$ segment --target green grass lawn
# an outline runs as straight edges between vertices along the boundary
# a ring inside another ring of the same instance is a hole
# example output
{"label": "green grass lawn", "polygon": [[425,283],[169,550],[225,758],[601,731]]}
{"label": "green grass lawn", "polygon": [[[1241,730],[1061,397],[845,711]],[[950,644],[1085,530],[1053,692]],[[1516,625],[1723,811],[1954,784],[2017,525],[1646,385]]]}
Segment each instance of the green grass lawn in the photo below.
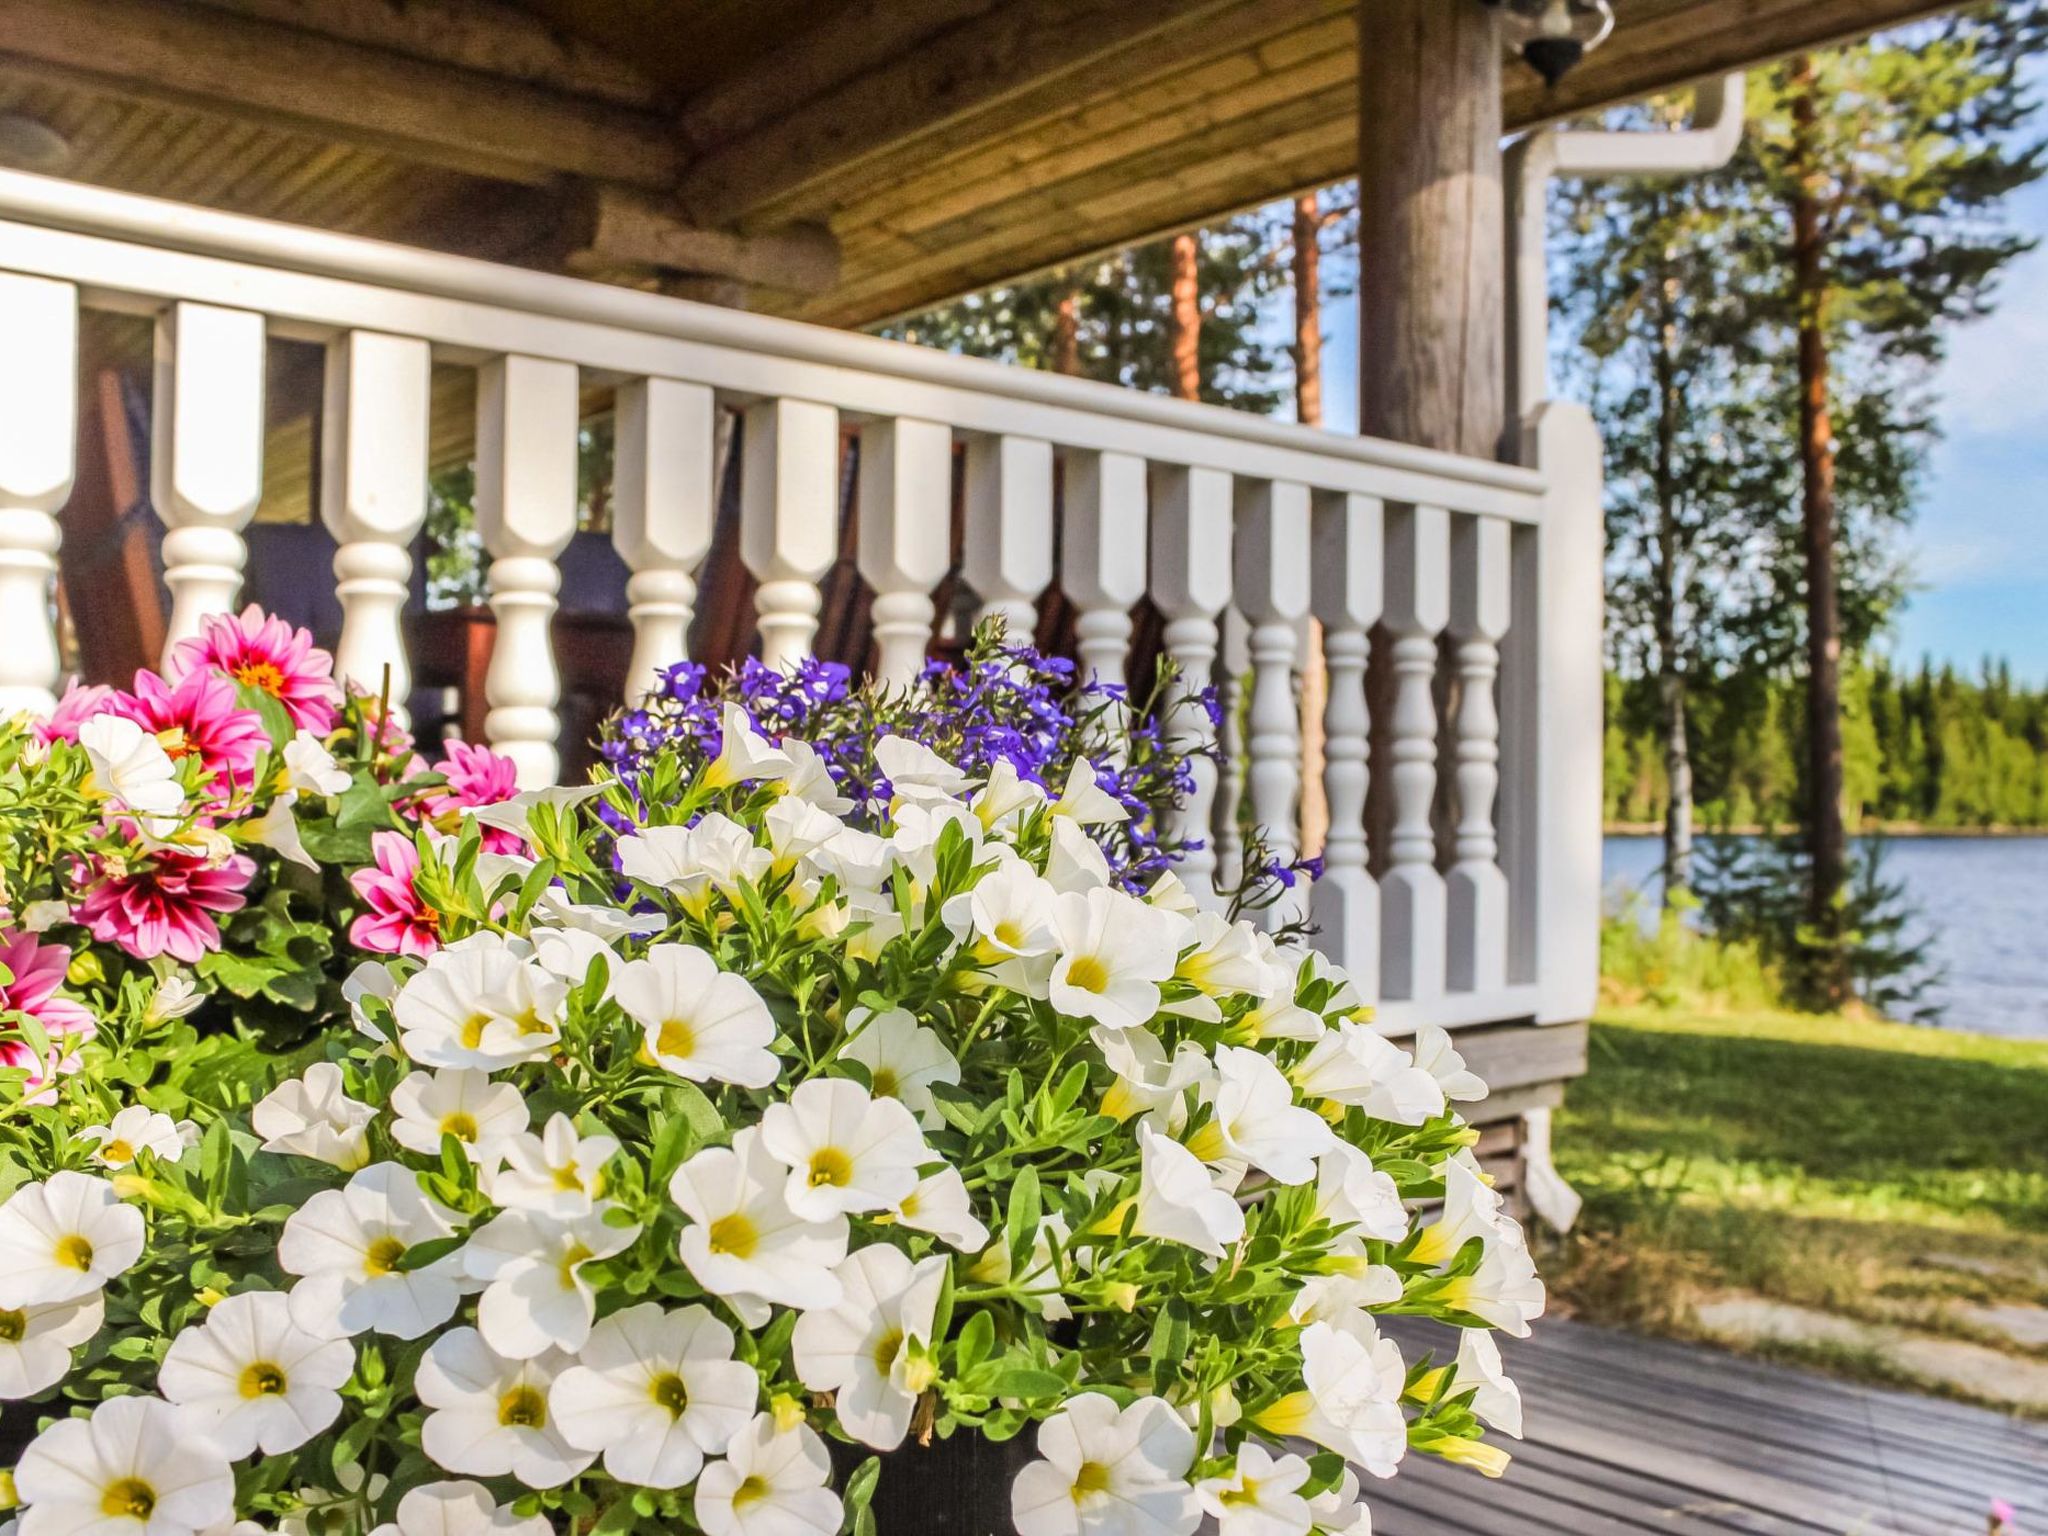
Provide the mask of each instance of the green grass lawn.
{"label": "green grass lawn", "polygon": [[1586,1317],[1685,1334],[1693,1299],[1735,1289],[1849,1316],[1986,1339],[1946,1309],[1956,1301],[2048,1305],[2048,1043],[2007,1041],[1928,1028],[1753,1009],[1727,1012],[1643,1006],[1610,1008],[1593,1027],[1589,1075],[1573,1084],[1557,1127],[1557,1164],[1588,1202],[1579,1232],[1549,1260],[1559,1296]]}

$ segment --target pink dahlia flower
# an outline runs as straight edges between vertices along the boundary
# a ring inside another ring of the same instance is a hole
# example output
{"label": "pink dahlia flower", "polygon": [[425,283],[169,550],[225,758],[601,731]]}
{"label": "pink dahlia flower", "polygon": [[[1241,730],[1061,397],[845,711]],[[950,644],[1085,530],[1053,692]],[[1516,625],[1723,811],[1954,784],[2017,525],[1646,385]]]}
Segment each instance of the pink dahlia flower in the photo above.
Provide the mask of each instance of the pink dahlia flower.
{"label": "pink dahlia flower", "polygon": [[45,743],[62,740],[76,744],[81,726],[96,715],[108,712],[130,713],[125,696],[106,685],[83,685],[75,681],[69,686],[50,717],[35,724],[36,735]]}
{"label": "pink dahlia flower", "polygon": [[216,780],[215,793],[223,795],[233,788],[245,789],[251,786],[256,759],[270,744],[259,713],[239,707],[234,685],[216,671],[196,670],[186,673],[173,685],[150,671],[137,671],[133,695],[115,695],[109,706],[158,735],[172,759],[197,753],[206,772]]}
{"label": "pink dahlia flower", "polygon": [[277,698],[297,727],[324,737],[333,727],[342,692],[334,680],[332,655],[313,644],[311,634],[251,604],[238,616],[216,615],[205,619],[200,636],[185,640],[177,647],[166,670],[175,682],[195,670],[215,669],[235,681]]}
{"label": "pink dahlia flower", "polygon": [[[448,742],[444,757],[429,770],[447,780],[444,785],[423,793],[418,803],[419,814],[438,829],[449,832],[460,831],[460,811],[508,801],[517,793],[517,769],[513,761],[484,747],[458,740]],[[481,827],[481,848],[493,853],[520,853],[525,849],[521,837],[503,828]]]}
{"label": "pink dahlia flower", "polygon": [[221,945],[215,915],[235,912],[245,905],[244,891],[257,871],[254,861],[238,854],[216,868],[197,856],[162,851],[126,875],[99,881],[79,905],[74,917],[99,940],[112,943],[134,958],[149,959],[165,954],[190,965]]}
{"label": "pink dahlia flower", "polygon": [[[12,981],[0,980],[0,1012],[17,1011],[34,1016],[48,1035],[80,1034],[90,1039],[96,1028],[92,1014],[78,1001],[56,995],[58,987],[64,982],[71,956],[67,946],[41,942],[32,932],[0,929],[0,965],[12,974]],[[22,1061],[7,1060],[6,1065],[27,1065],[34,1059],[29,1055]]]}
{"label": "pink dahlia flower", "polygon": [[374,952],[425,958],[439,948],[439,914],[421,900],[413,884],[420,862],[414,842],[398,832],[380,831],[371,836],[375,866],[351,873],[349,882],[368,909],[351,923],[348,939],[358,948]]}

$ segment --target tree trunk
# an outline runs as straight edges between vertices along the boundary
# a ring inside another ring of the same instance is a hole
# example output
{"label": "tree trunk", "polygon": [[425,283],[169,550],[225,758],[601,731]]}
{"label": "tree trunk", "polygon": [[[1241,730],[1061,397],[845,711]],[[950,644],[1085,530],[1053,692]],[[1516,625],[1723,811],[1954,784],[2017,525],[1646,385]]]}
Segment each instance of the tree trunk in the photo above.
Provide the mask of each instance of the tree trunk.
{"label": "tree trunk", "polygon": [[1653,272],[1660,325],[1654,360],[1654,384],[1659,405],[1655,471],[1657,522],[1653,561],[1653,629],[1657,650],[1655,662],[1666,781],[1662,906],[1668,910],[1691,888],[1693,841],[1692,769],[1690,764],[1687,709],[1687,669],[1680,632],[1680,600],[1685,578],[1681,570],[1683,534],[1680,524],[1684,493],[1676,460],[1676,443],[1684,396],[1677,368],[1677,324],[1670,283],[1661,269]]}
{"label": "tree trunk", "polygon": [[1189,232],[1174,236],[1170,247],[1171,267],[1170,307],[1168,339],[1169,382],[1174,396],[1195,401],[1201,398],[1200,338],[1201,320],[1199,274],[1199,233]]}
{"label": "tree trunk", "polygon": [[[1294,206],[1292,254],[1295,341],[1292,348],[1295,362],[1298,421],[1307,426],[1323,425],[1320,316],[1320,250],[1321,214],[1318,195],[1311,192],[1297,199]],[[1328,679],[1320,622],[1311,618],[1301,675],[1302,759],[1303,776],[1300,809],[1301,847],[1305,856],[1320,856],[1328,837],[1329,807],[1323,779],[1326,766],[1325,714],[1328,702]]]}
{"label": "tree trunk", "polygon": [[1079,309],[1080,293],[1078,285],[1068,280],[1056,301],[1051,360],[1053,371],[1064,375],[1077,376],[1081,373],[1079,349]]}
{"label": "tree trunk", "polygon": [[1678,895],[1691,891],[1694,827],[1692,772],[1690,761],[1685,677],[1677,672],[1668,672],[1659,679],[1659,701],[1662,718],[1667,789],[1667,802],[1663,833],[1663,907],[1672,908]]}
{"label": "tree trunk", "polygon": [[1794,175],[1792,193],[1794,292],[1797,306],[1800,444],[1803,478],[1802,514],[1807,616],[1807,829],[1810,864],[1809,920],[1823,941],[1813,981],[1817,1004],[1835,1008],[1848,1000],[1849,985],[1838,942],[1841,937],[1840,901],[1847,867],[1840,687],[1841,640],[1835,557],[1835,454],[1831,421],[1827,325],[1829,295],[1822,207],[1826,176],[1818,161],[1818,89],[1810,56],[1799,56],[1790,66]]}

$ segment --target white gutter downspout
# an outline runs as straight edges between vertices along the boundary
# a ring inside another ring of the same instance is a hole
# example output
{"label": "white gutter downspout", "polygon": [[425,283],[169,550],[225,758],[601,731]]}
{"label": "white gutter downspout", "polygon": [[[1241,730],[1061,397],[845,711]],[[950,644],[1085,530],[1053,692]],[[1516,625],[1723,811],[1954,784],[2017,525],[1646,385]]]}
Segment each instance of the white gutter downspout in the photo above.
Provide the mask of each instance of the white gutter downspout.
{"label": "white gutter downspout", "polygon": [[[1507,150],[1503,169],[1506,183],[1508,411],[1523,459],[1533,456],[1525,427],[1550,397],[1547,185],[1553,177],[1607,178],[1701,174],[1726,166],[1740,144],[1744,123],[1745,76],[1738,72],[1697,87],[1693,127],[1675,131],[1540,130],[1522,138]],[[1523,1197],[1531,1210],[1556,1232],[1569,1231],[1582,1208],[1582,1198],[1556,1170],[1551,1153],[1551,1109],[1540,1105],[1523,1112]]]}

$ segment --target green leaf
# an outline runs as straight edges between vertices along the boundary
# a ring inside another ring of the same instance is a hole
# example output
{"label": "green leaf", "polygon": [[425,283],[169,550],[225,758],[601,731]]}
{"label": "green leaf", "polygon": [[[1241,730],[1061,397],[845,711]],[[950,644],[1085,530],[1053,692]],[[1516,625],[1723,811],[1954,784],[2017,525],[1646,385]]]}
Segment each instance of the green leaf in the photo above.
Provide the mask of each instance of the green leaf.
{"label": "green leaf", "polygon": [[1018,1174],[1012,1187],[1007,1209],[1004,1230],[1005,1245],[1009,1252],[1014,1274],[1023,1274],[1031,1252],[1041,1216],[1041,1195],[1038,1175],[1035,1166],[1026,1165]]}
{"label": "green leaf", "polygon": [[715,1106],[695,1085],[686,1081],[678,1081],[670,1087],[667,1095],[672,1107],[686,1119],[701,1143],[711,1141],[722,1135],[726,1128],[724,1120]]}
{"label": "green leaf", "polygon": [[1015,1364],[1001,1364],[988,1374],[985,1381],[977,1381],[977,1388],[992,1397],[1030,1400],[1061,1396],[1066,1390],[1066,1382],[1057,1374],[1037,1367]]}

